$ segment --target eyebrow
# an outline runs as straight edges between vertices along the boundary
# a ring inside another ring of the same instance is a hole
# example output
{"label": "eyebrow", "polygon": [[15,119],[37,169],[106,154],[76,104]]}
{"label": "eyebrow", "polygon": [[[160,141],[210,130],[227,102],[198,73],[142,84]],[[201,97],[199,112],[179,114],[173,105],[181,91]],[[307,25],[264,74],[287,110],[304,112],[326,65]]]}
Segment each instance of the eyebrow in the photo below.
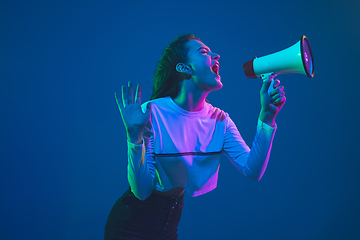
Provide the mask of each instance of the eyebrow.
{"label": "eyebrow", "polygon": [[210,52],[211,52],[209,48],[205,47],[200,47],[197,51],[201,50],[199,49],[204,49]]}

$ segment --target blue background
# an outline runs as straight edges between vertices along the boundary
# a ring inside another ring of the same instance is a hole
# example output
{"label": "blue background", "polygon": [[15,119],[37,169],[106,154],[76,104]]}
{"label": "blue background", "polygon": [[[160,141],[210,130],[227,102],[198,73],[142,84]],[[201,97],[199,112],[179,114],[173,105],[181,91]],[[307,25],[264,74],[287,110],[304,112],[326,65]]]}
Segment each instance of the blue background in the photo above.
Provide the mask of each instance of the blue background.
{"label": "blue background", "polygon": [[179,228],[180,239],[360,239],[360,224],[359,123],[359,103],[360,5],[359,0],[249,1],[65,1],[0,1],[0,138],[1,216],[0,239],[82,239],[89,240],[102,239],[106,220],[111,207],[128,187],[126,172],[127,159],[125,130],[113,95],[129,80],[143,85],[143,102],[151,96],[153,72],[165,46],[179,35],[191,32],[198,36],[215,52],[220,54],[220,73],[225,87],[208,95],[211,103],[229,113],[246,142],[251,146],[255,133],[260,106],[259,95],[262,80],[246,78],[241,67],[245,61],[287,48],[306,35],[310,41],[315,61],[315,75],[312,79],[297,74],[277,76],[285,87],[287,101],[277,118],[278,127],[267,171],[260,182],[254,182],[241,175],[224,156],[222,160],[217,188],[208,194],[194,198],[186,197],[183,215]]}

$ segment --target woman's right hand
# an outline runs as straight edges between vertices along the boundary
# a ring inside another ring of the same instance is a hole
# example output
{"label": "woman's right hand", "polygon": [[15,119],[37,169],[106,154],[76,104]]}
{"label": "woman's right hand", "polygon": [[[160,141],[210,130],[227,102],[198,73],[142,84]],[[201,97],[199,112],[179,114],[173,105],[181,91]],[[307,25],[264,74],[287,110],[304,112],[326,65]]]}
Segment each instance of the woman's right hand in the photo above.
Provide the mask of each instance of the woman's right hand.
{"label": "woman's right hand", "polygon": [[122,98],[120,99],[117,98],[117,94],[115,92],[115,98],[122,117],[123,122],[127,132],[127,137],[129,141],[135,144],[138,144],[142,142],[142,135],[144,127],[150,116],[150,103],[148,104],[147,109],[145,113],[142,112],[141,105],[141,86],[137,84],[136,94],[134,100],[133,89],[133,84],[129,81],[127,87],[122,86],[121,88]]}

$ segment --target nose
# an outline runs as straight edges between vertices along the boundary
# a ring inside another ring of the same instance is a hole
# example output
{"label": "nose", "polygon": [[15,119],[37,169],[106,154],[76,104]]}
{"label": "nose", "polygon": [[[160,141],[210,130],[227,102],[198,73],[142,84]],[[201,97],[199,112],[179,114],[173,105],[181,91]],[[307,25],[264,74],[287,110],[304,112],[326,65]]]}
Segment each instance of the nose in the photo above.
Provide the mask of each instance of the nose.
{"label": "nose", "polygon": [[215,60],[219,60],[220,56],[219,54],[215,53],[213,53],[213,59]]}

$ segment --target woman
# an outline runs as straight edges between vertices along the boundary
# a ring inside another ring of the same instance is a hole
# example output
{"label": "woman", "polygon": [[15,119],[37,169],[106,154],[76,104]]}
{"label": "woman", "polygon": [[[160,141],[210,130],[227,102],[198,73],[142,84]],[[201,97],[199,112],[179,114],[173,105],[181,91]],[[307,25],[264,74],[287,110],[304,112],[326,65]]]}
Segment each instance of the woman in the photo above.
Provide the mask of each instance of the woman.
{"label": "woman", "polygon": [[141,105],[141,86],[137,86],[135,98],[133,92],[133,85],[129,82],[128,87],[122,87],[122,98],[118,99],[115,94],[116,100],[127,132],[128,146],[128,180],[131,187],[117,200],[110,213],[105,228],[105,239],[177,239],[177,227],[180,220],[183,203],[183,196],[185,191],[193,197],[204,194],[216,188],[221,153],[225,153],[238,170],[247,177],[256,181],[260,180],[266,168],[276,127],[275,118],[286,100],[284,90],[279,81],[275,80],[274,89],[269,97],[267,91],[270,84],[270,79],[264,82],[260,91],[261,107],[255,139],[251,150],[244,142],[235,125],[228,114],[208,103],[205,99],[209,93],[221,88],[222,84],[219,72],[219,55],[210,51],[209,47],[191,34],[177,38],[167,47],[157,65],[155,73],[153,92],[150,101]]}

